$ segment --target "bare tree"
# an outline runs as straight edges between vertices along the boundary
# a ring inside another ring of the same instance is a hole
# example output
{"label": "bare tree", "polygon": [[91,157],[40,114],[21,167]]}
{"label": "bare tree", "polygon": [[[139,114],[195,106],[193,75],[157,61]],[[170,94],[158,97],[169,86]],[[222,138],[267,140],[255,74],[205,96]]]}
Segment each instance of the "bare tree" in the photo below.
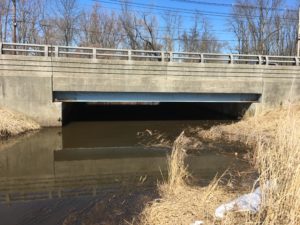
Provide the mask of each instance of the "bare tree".
{"label": "bare tree", "polygon": [[5,8],[5,1],[1,0],[0,1],[0,40],[2,43],[3,37],[3,29],[2,18],[4,14]]}
{"label": "bare tree", "polygon": [[11,5],[11,1],[9,0],[0,0],[0,41],[4,41],[4,42],[8,41],[8,39],[9,33],[8,35],[9,29],[9,14]]}
{"label": "bare tree", "polygon": [[80,13],[78,7],[77,3],[78,4],[77,0],[56,0],[56,16],[55,21],[56,25],[58,28],[59,33],[61,36],[61,40],[64,45],[68,46],[74,43],[77,29],[78,21]]}
{"label": "bare tree", "polygon": [[235,23],[228,23],[232,25],[231,30],[233,32],[236,37],[238,43],[236,47],[236,50],[241,54],[247,54],[251,52],[250,49],[250,42],[248,32],[247,25],[245,21],[238,18],[235,19],[237,20],[233,22]]}
{"label": "bare tree", "polygon": [[52,18],[45,17],[39,22],[41,37],[41,42],[48,45],[49,44],[53,44],[55,45],[63,43],[60,32],[61,32],[57,26],[55,26],[55,25],[57,21],[56,20]]}
{"label": "bare tree", "polygon": [[80,17],[80,32],[81,30],[80,37],[80,43],[81,45],[85,45],[97,47],[102,47],[100,43],[99,38],[101,38],[101,18],[102,16],[100,11],[100,7],[98,3],[94,4],[92,9],[91,11],[87,11],[87,10],[83,11]]}
{"label": "bare tree", "polygon": [[[202,52],[220,52],[224,46],[211,31],[209,21],[201,15],[196,15],[192,27],[188,29],[182,27],[182,17],[175,12],[167,12],[160,21],[153,12],[136,12],[130,9],[130,0],[122,0],[120,13],[102,9],[99,3],[95,3],[92,7],[81,11],[78,6],[79,0],[17,0],[17,41],[24,43],[35,43],[94,46],[106,48],[114,48],[123,47],[132,49],[161,50],[171,51],[178,50]],[[237,40],[236,51],[245,54],[261,54],[294,55],[296,51],[298,14],[295,10],[278,10],[284,8],[285,0],[236,0],[233,9],[233,16],[230,20],[230,27]],[[11,41],[13,36],[12,17],[12,0],[0,0],[0,41]],[[165,26],[163,31],[161,25]]]}
{"label": "bare tree", "polygon": [[194,20],[194,24],[192,28],[188,31],[184,31],[184,32],[181,39],[182,39],[184,51],[193,52],[202,52],[213,53],[220,52],[222,48],[223,44],[223,43],[219,42],[214,35],[210,32],[209,25],[206,19],[201,17],[198,15],[196,15]]}
{"label": "bare tree", "polygon": [[158,33],[158,25],[156,17],[150,14],[150,15],[146,13],[142,13],[141,18],[141,25],[142,29],[139,29],[138,32],[139,36],[143,43],[143,49],[148,50],[152,50],[154,51],[159,50],[162,48],[162,44],[160,42],[159,44]]}
{"label": "bare tree", "polygon": [[294,54],[293,49],[295,45],[296,25],[297,27],[296,16],[293,12],[280,10],[278,9],[283,7],[284,0],[236,0],[236,3],[233,8],[233,16],[230,20],[231,29],[234,33],[238,41],[238,44],[235,49],[240,53],[247,54],[280,54],[289,55]]}
{"label": "bare tree", "polygon": [[18,22],[17,31],[17,41],[21,43],[42,43],[42,41],[40,31],[40,20],[42,19],[43,9],[44,6],[43,1],[39,0],[19,0],[18,2],[17,15],[17,24]]}
{"label": "bare tree", "polygon": [[122,28],[121,24],[118,18],[114,12],[109,13],[102,11],[100,5],[97,3],[93,5],[93,6],[91,11],[86,11],[82,12],[80,22],[80,45],[85,45],[98,47],[109,48],[117,48],[120,44],[123,38],[122,31],[121,33]]}
{"label": "bare tree", "polygon": [[171,12],[167,12],[163,17],[165,28],[163,35],[163,41],[164,49],[167,51],[174,51],[175,49],[179,50],[180,48],[180,42],[176,41],[179,40],[181,36],[181,32],[182,18],[178,13]]}
{"label": "bare tree", "polygon": [[140,25],[140,21],[136,14],[137,13],[132,12],[129,10],[128,1],[124,0],[122,4],[122,11],[119,17],[119,19],[121,23],[123,32],[125,37],[124,42],[125,47],[127,47],[133,49],[140,49],[142,48],[142,44],[140,38],[140,30],[139,32]]}
{"label": "bare tree", "polygon": [[297,42],[298,30],[298,14],[297,12],[288,10],[282,16],[282,20],[281,18],[277,18],[275,24],[278,31],[275,37],[276,42],[274,47],[275,48],[271,51],[278,55],[296,55]]}
{"label": "bare tree", "polygon": [[115,12],[107,13],[106,11],[102,10],[99,4],[94,4],[91,11],[84,11],[81,16],[80,23],[80,44],[85,45],[103,47],[115,48],[120,46],[133,49],[159,50],[162,46],[158,37],[158,23],[156,17],[150,13],[142,13],[138,14],[129,10],[127,1],[122,2],[122,12],[118,17]]}

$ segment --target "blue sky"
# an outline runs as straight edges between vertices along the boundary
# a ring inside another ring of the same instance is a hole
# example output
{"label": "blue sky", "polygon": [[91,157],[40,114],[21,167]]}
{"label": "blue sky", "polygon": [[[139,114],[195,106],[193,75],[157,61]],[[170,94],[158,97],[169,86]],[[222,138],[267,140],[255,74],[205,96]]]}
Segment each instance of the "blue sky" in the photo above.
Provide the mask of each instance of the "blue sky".
{"label": "blue sky", "polygon": [[[228,44],[233,44],[235,38],[232,33],[228,31],[228,17],[224,16],[224,14],[231,14],[231,7],[216,5],[221,3],[230,4],[234,4],[235,0],[228,0],[224,1],[220,0],[189,0],[192,1],[197,2],[218,3],[215,5],[211,5],[199,4],[185,2],[181,0],[131,0],[131,2],[136,5],[131,6],[131,10],[138,11],[136,12],[144,11],[149,12],[149,9],[144,8],[143,4],[149,5],[153,5],[155,7],[166,7],[163,9],[169,8],[173,10],[179,9],[182,11],[186,11],[187,13],[178,12],[182,15],[183,24],[182,25],[183,28],[187,28],[191,26],[193,18],[193,12],[196,12],[196,10],[203,12],[204,16],[206,17],[210,24],[211,31],[216,35],[218,40],[228,40]],[[105,10],[112,10],[119,11],[120,7],[118,1],[120,0],[97,0]],[[282,8],[297,9],[297,4],[300,0],[286,0],[286,5]],[[91,7],[95,2],[95,0],[79,0],[81,7],[86,8]],[[157,15],[159,20],[161,20],[161,16],[166,12],[163,10],[156,10],[154,9],[150,12]],[[215,14],[218,13],[223,14],[218,16],[210,14]],[[206,12],[208,12],[209,16]]]}

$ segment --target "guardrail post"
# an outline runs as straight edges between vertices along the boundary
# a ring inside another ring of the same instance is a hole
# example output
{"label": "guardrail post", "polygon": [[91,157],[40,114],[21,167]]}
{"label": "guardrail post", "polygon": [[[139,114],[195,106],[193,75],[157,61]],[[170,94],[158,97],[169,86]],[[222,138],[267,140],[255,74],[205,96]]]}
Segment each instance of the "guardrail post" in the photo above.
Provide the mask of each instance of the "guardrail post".
{"label": "guardrail post", "polygon": [[60,47],[56,46],[54,48],[55,53],[55,57],[59,57],[59,48]]}
{"label": "guardrail post", "polygon": [[234,59],[232,53],[230,56],[230,64],[234,64]]}
{"label": "guardrail post", "polygon": [[173,62],[173,52],[169,52],[169,61],[172,62]]}
{"label": "guardrail post", "polygon": [[269,57],[267,56],[265,56],[266,61],[266,65],[269,65]]}
{"label": "guardrail post", "polygon": [[204,54],[200,54],[200,63],[204,63]]}
{"label": "guardrail post", "polygon": [[95,59],[97,58],[96,48],[93,48],[92,51],[92,58]]}
{"label": "guardrail post", "polygon": [[128,50],[128,60],[131,61],[132,59],[132,51],[130,50]]}
{"label": "guardrail post", "polygon": [[259,65],[262,65],[262,56],[260,54],[258,57],[259,62],[258,60]]}
{"label": "guardrail post", "polygon": [[295,57],[295,62],[297,67],[298,66],[300,65],[299,62],[299,58],[297,57]]}
{"label": "guardrail post", "polygon": [[50,46],[46,45],[44,47],[44,56],[47,57],[49,56],[49,47]]}
{"label": "guardrail post", "polygon": [[161,61],[164,62],[165,60],[165,55],[164,51],[161,51]]}

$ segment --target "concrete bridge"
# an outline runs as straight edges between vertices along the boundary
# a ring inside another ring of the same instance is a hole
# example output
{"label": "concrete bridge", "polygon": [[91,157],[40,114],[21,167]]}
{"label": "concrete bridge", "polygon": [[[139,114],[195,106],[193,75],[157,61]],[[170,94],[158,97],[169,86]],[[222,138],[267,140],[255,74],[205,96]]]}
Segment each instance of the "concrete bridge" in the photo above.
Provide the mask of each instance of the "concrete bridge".
{"label": "concrete bridge", "polygon": [[264,107],[276,106],[290,100],[296,101],[300,100],[300,58],[293,57],[225,54],[211,54],[115,49],[85,48],[45,45],[0,43],[0,107],[6,107],[26,114],[45,126],[61,126],[62,110],[65,102],[179,102],[232,103],[259,103]]}

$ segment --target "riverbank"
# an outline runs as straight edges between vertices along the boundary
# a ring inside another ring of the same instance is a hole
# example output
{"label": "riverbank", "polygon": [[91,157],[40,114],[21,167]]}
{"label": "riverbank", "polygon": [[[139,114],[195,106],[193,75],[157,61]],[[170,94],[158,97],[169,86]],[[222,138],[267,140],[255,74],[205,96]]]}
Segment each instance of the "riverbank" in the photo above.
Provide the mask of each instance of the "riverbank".
{"label": "riverbank", "polygon": [[236,123],[231,124],[227,125],[221,125],[215,126],[208,130],[198,129],[194,129],[194,135],[198,140],[214,142],[223,141],[235,143],[239,142],[247,145],[253,148],[255,148],[260,141],[264,142],[268,142],[273,140],[276,138],[276,134],[282,123],[288,122],[289,118],[293,118],[297,124],[300,122],[300,104],[296,104],[288,106],[277,108],[259,113],[256,114],[256,116],[248,117]]}
{"label": "riverbank", "polygon": [[0,108],[0,139],[4,139],[15,136],[23,134],[27,132],[36,130],[40,129],[40,125],[34,121],[27,117],[21,114],[4,108]]}
{"label": "riverbank", "polygon": [[[178,138],[174,144],[172,154],[169,160],[169,176],[167,181],[158,186],[160,198],[149,203],[144,209],[140,217],[139,223],[146,225],[167,224],[191,224],[196,221],[200,220],[207,224],[300,224],[300,215],[299,213],[300,203],[300,106],[299,104],[267,111],[233,124],[216,126],[208,130],[196,129],[192,130],[193,135],[192,139],[183,134]],[[186,153],[185,149],[186,143],[197,143],[213,142],[220,143],[225,141],[230,144],[242,144],[249,147],[247,159],[259,173],[259,185],[262,191],[262,201],[259,213],[255,214],[235,212],[229,213],[221,220],[217,220],[214,214],[217,207],[222,204],[226,203],[234,198],[250,191],[255,187],[249,186],[249,190],[229,189],[227,183],[222,182],[222,178],[216,179],[209,185],[205,187],[198,187],[190,184],[186,166],[184,160]],[[270,189],[270,182],[274,185]]]}

